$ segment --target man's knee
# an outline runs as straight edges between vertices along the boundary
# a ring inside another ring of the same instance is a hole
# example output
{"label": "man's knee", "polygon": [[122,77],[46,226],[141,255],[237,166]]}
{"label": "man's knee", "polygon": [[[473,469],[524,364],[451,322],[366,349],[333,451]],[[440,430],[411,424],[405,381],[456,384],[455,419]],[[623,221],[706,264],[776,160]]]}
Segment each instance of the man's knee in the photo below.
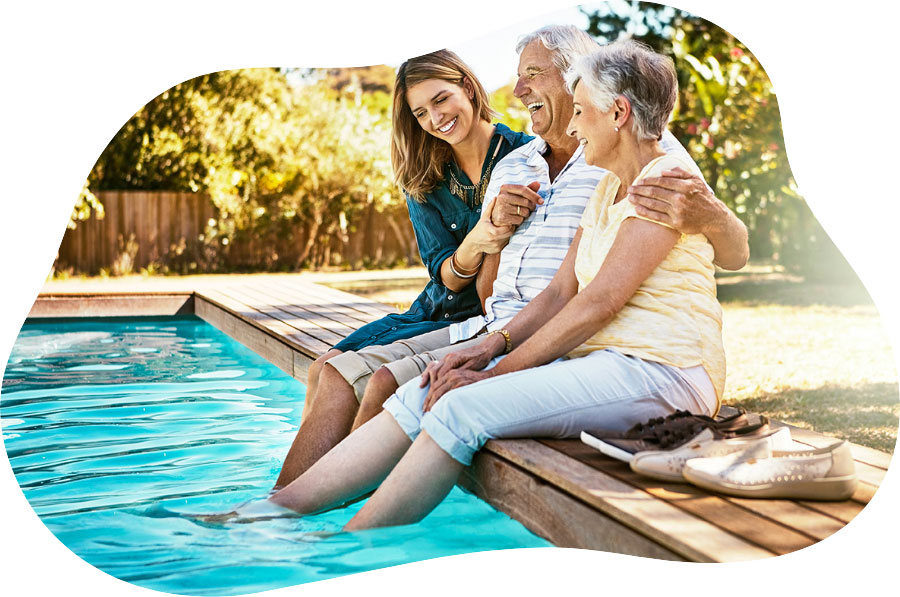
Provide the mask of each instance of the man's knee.
{"label": "man's knee", "polygon": [[371,406],[380,408],[383,404],[398,388],[398,384],[390,370],[385,367],[381,367],[373,374],[366,387],[362,401],[363,406]]}
{"label": "man's knee", "polygon": [[335,368],[327,364],[321,368],[319,375],[319,383],[317,391],[317,398],[311,406],[312,410],[318,413],[337,413],[350,412],[355,413],[358,408],[358,402],[351,386]]}
{"label": "man's knee", "polygon": [[311,383],[316,383],[327,360],[342,353],[340,350],[331,349],[319,357],[310,365],[308,372],[308,381]]}

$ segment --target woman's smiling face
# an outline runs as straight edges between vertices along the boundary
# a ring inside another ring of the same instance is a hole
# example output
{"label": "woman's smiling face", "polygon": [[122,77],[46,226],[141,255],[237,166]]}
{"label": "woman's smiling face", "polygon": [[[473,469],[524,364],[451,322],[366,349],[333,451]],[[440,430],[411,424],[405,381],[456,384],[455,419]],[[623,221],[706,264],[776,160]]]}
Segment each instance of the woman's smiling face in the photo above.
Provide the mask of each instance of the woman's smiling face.
{"label": "woman's smiling face", "polygon": [[577,139],[579,144],[583,146],[585,162],[590,165],[603,167],[604,159],[614,145],[615,135],[615,120],[609,110],[604,112],[595,106],[591,100],[587,87],[582,81],[576,85],[573,96],[574,104],[574,111],[566,132]]}
{"label": "woman's smiling face", "polygon": [[423,130],[432,135],[451,144],[458,143],[467,137],[474,121],[474,110],[469,90],[453,82],[440,79],[427,79],[409,87],[406,94],[407,103],[412,113]]}

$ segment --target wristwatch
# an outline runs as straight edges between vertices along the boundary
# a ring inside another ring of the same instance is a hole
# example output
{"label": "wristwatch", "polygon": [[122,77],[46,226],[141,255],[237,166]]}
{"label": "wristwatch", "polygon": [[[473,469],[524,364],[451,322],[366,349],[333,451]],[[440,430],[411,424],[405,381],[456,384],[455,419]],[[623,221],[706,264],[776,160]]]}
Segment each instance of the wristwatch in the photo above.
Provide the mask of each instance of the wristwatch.
{"label": "wristwatch", "polygon": [[500,334],[504,337],[505,345],[503,354],[508,354],[512,348],[512,344],[509,332],[505,329],[500,329],[488,333],[488,336],[495,334]]}

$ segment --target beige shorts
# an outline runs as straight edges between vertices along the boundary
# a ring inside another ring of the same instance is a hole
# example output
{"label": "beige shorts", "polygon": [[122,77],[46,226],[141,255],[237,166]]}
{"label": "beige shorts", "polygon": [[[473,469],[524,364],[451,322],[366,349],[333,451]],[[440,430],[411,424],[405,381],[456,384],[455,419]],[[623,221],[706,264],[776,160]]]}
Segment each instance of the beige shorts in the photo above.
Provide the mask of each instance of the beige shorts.
{"label": "beige shorts", "polygon": [[372,375],[381,367],[387,368],[392,374],[398,385],[402,385],[408,381],[422,374],[429,362],[438,360],[445,355],[480,342],[481,336],[451,344],[449,328],[444,328],[390,344],[379,346],[368,346],[356,351],[349,351],[331,358],[326,363],[334,367],[353,388],[357,400],[361,401],[367,384]]}

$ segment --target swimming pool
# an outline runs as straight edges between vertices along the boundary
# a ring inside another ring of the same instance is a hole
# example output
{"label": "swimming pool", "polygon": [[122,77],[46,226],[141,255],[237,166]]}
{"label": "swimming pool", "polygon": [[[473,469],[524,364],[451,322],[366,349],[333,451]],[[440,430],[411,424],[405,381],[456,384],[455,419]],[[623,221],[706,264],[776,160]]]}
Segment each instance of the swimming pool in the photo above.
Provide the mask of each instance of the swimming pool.
{"label": "swimming pool", "polygon": [[190,595],[230,595],[262,591],[440,556],[487,550],[550,545],[512,519],[458,488],[420,524],[354,533],[338,532],[363,502],[315,516],[276,518],[245,523],[212,524],[197,521],[189,514],[221,512],[247,500],[261,498],[269,492],[298,425],[305,387],[261,358],[196,317],[89,320],[27,321],[13,348],[3,381],[0,417],[7,454],[24,495],[49,529],[78,556],[109,574],[147,588]]}

